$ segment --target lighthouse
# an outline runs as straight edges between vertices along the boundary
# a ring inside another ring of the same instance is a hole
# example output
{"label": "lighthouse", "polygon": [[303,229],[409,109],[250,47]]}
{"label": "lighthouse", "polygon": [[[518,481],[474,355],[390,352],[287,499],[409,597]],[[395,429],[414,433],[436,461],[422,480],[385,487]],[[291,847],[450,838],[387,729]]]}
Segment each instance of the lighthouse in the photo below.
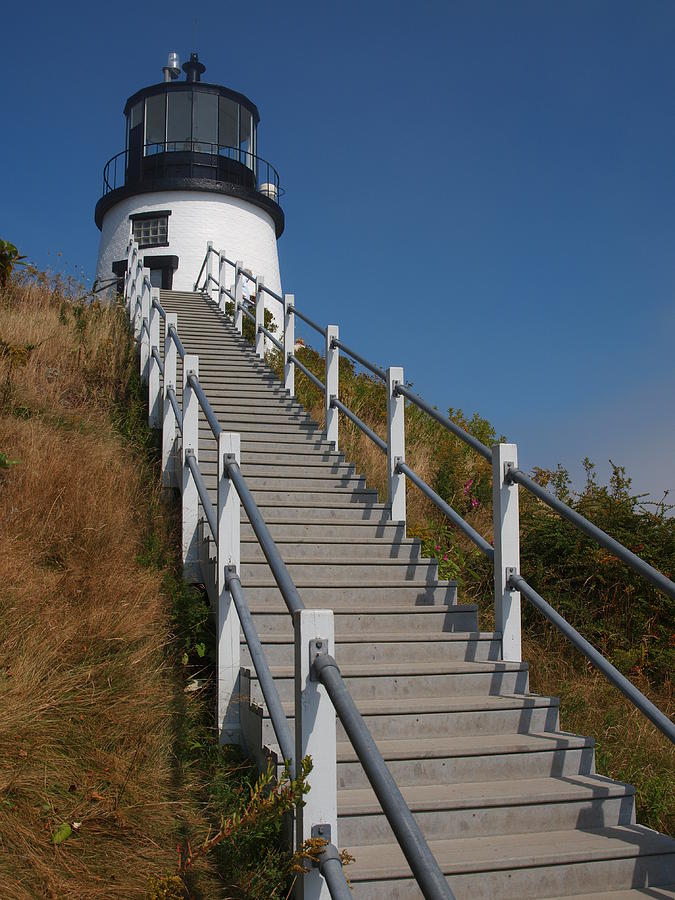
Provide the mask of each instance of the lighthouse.
{"label": "lighthouse", "polygon": [[[109,159],[104,168],[102,194],[95,207],[95,221],[101,233],[96,275],[99,284],[116,276],[121,284],[127,264],[127,249],[130,236],[136,240],[154,288],[192,292],[209,240],[232,259],[241,260],[248,271],[264,278],[264,284],[281,294],[277,241],[284,229],[284,214],[281,207],[279,177],[275,167],[258,155],[258,129],[260,118],[257,106],[246,96],[227,87],[201,80],[206,68],[194,52],[180,69],[178,55],[170,52],[161,82],[141,89],[128,98],[124,107],[125,127],[124,149]],[[276,320],[282,321],[280,309],[271,308]],[[270,307],[282,306],[270,298]]]}

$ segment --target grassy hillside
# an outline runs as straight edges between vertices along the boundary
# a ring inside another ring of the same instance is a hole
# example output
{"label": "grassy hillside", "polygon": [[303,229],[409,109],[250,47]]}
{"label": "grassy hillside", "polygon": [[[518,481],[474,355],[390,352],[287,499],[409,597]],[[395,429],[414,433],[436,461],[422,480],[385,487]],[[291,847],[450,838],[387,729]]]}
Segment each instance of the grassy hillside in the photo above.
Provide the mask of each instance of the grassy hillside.
{"label": "grassy hillside", "polygon": [[293,804],[299,786],[284,785],[271,792],[236,750],[220,751],[214,725],[213,634],[206,597],[180,580],[177,506],[160,502],[155,440],[145,425],[147,410],[135,371],[134,351],[122,310],[78,301],[72,287],[30,270],[22,280],[8,278],[0,290],[0,749],[0,893],[3,898],[131,898],[286,897],[296,861],[281,849],[282,813]]}
{"label": "grassy hillside", "polygon": [[[521,489],[521,569],[530,583],[667,714],[675,712],[672,691],[675,624],[674,603]],[[594,736],[598,741],[597,770],[638,786],[638,820],[662,831],[675,831],[675,751],[671,744],[523,599],[524,658],[530,662],[532,691],[561,697],[562,729]],[[617,465],[609,485],[598,485],[591,463],[587,463],[588,483],[580,496],[572,493],[565,470],[534,472],[538,480],[671,578],[675,573],[675,523],[664,504],[644,509],[631,494],[630,480]],[[419,409],[406,404],[406,462],[487,539],[492,539],[491,466]],[[413,486],[407,485],[408,533],[422,538],[426,554],[438,557],[441,577],[458,579],[460,600],[479,603],[482,629],[493,629],[492,567],[473,544],[449,526],[440,512]],[[386,436],[386,402],[383,384],[340,358],[340,399],[382,437]],[[379,449],[342,415],[340,419],[340,450],[386,499],[386,459]],[[296,372],[297,397],[317,421],[324,422],[324,396],[302,373]],[[450,409],[450,418],[488,445],[499,439],[488,420]],[[298,351],[298,358],[320,378],[324,378],[324,358],[309,347]],[[269,360],[281,376],[281,354],[273,353]]]}

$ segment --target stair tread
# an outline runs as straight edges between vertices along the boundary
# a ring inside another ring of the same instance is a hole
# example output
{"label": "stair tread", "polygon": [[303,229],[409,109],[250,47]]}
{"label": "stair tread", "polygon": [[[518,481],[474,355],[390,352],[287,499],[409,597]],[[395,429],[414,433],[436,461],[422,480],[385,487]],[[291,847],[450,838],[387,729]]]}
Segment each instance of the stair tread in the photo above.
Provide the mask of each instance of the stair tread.
{"label": "stair tread", "polygon": [[[409,759],[414,760],[447,757],[498,755],[515,753],[546,752],[557,749],[594,747],[593,738],[562,732],[472,735],[449,737],[389,739],[376,739],[376,743],[385,760]],[[337,762],[357,761],[356,752],[349,741],[337,741]]]}
{"label": "stair tread", "polygon": [[[450,698],[420,697],[408,697],[389,700],[379,699],[359,699],[355,701],[361,715],[383,715],[446,712],[450,715],[455,713],[493,710],[539,708],[558,705],[558,698],[529,694],[513,694],[487,695],[481,694]],[[282,704],[287,715],[292,717],[294,710],[294,703],[289,701]]]}
{"label": "stair tread", "polygon": [[[589,830],[571,830],[521,834],[512,834],[430,841],[429,846],[445,874],[464,873],[566,864],[579,861],[616,859],[675,852],[675,840],[638,825]],[[390,879],[410,877],[410,870],[397,843],[349,847],[356,860],[348,866],[347,873],[350,880],[381,878]]]}
{"label": "stair tread", "polygon": [[651,898],[651,900],[673,900],[675,897],[675,884],[654,886],[640,888],[632,888],[624,890],[607,891],[569,895],[557,895],[554,897],[548,897],[544,900],[637,900],[637,898]]}
{"label": "stair tread", "polygon": [[[526,803],[548,804],[589,797],[611,797],[632,796],[636,790],[630,785],[597,775],[576,775],[563,778],[558,777],[513,779],[498,781],[445,783],[437,784],[401,786],[401,793],[411,809],[417,811],[471,808],[475,806],[492,807],[515,805]],[[338,789],[338,804],[341,815],[379,814],[381,807],[372,788]]]}
{"label": "stair tread", "polygon": [[[336,641],[337,645],[355,643],[419,642],[424,643],[432,640],[436,642],[454,643],[482,641],[488,642],[498,639],[500,635],[490,632],[436,632],[432,633],[422,632],[379,632],[357,633],[352,632],[338,637]],[[286,632],[271,632],[259,637],[263,645],[278,643],[284,644],[293,643],[293,638]],[[245,643],[245,639],[242,633],[241,640]]]}
{"label": "stair tread", "polygon": [[[422,663],[418,661],[390,663],[346,663],[340,667],[343,677],[350,677],[388,675],[394,676],[401,675],[497,673],[527,671],[527,663],[496,661],[456,661],[451,660],[442,662],[426,662]],[[271,666],[270,671],[277,677],[291,677],[295,671],[291,666]]]}

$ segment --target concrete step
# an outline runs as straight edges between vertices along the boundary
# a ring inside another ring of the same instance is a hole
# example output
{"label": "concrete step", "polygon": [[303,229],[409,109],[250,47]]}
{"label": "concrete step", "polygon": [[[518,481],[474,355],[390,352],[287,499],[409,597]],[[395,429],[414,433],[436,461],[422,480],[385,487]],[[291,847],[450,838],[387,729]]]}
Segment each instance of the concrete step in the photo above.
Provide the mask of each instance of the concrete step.
{"label": "concrete step", "polygon": [[[516,834],[433,841],[430,846],[457,899],[481,900],[535,898],[577,895],[582,892],[611,890],[615,892],[636,887],[658,887],[659,883],[672,884],[675,879],[675,840],[636,825],[620,826],[610,828],[554,831],[526,835]],[[346,870],[356,898],[360,900],[380,900],[385,896],[394,900],[419,899],[420,892],[397,845],[376,844],[351,848],[357,860]]]}
{"label": "concrete step", "polygon": [[[525,734],[529,732],[555,732],[558,727],[558,699],[526,695],[481,697],[463,697],[448,699],[414,697],[405,699],[358,701],[358,708],[372,736],[377,740],[407,740],[420,733],[427,740],[472,736]],[[274,742],[274,730],[265,710],[258,710],[263,720],[263,741]],[[294,727],[294,703],[283,705],[290,725]],[[337,725],[337,741],[348,741],[347,736],[339,719]]]}
{"label": "concrete step", "polygon": [[[410,786],[503,780],[522,778],[525,771],[529,777],[574,777],[580,774],[594,775],[594,742],[589,738],[561,733],[533,733],[528,734],[465,736],[426,739],[420,736],[397,740],[376,740],[377,744],[395,781],[401,786]],[[369,782],[349,742],[337,742],[338,789],[365,788]]]}
{"label": "concrete step", "polygon": [[[381,541],[386,544],[400,544],[404,537],[405,530],[403,524],[386,522],[381,523],[358,519],[349,521],[332,518],[322,520],[315,509],[316,516],[305,521],[287,518],[282,515],[273,521],[266,518],[267,525],[275,540],[291,540],[295,538],[321,542],[329,541],[338,544],[350,543],[354,547],[362,546],[367,547],[369,541]],[[254,533],[251,525],[242,519],[241,530],[242,541],[254,538]]]}
{"label": "concrete step", "polygon": [[[373,663],[382,664],[393,658],[400,662],[431,662],[464,661],[470,662],[497,661],[501,659],[501,642],[498,635],[488,632],[427,632],[355,633],[341,617],[336,623],[336,658],[341,665],[349,663]],[[282,631],[264,635],[261,639],[267,660],[272,665],[290,665],[292,661],[293,645],[293,633],[290,627]],[[248,653],[243,635],[241,636],[242,652]]]}
{"label": "concrete step", "polygon": [[[452,839],[505,834],[525,834],[572,829],[583,822],[584,829],[634,824],[634,787],[596,775],[577,775],[569,778],[535,778],[498,781],[404,786],[400,791],[428,840]],[[371,787],[343,791],[338,792],[339,838],[341,846],[348,847],[394,843],[394,836]]]}
{"label": "concrete step", "polygon": [[[437,563],[424,560],[378,559],[367,560],[362,557],[347,557],[338,561],[330,557],[321,559],[285,559],[286,566],[297,587],[325,587],[335,590],[344,584],[367,587],[368,585],[413,583],[435,585],[437,581]],[[244,562],[241,566],[241,582],[246,587],[276,584],[268,563]]]}
{"label": "concrete step", "polygon": [[[398,585],[387,583],[382,585],[370,584],[365,588],[360,585],[341,585],[339,592],[333,587],[305,586],[299,592],[307,608],[333,608],[336,615],[349,615],[353,617],[349,627],[367,632],[373,631],[426,630],[430,628],[447,631],[455,630],[466,631],[476,630],[474,623],[476,606],[467,604],[455,605],[457,591],[455,583],[440,583],[431,587],[424,585]],[[267,586],[252,586],[244,584],[244,590],[251,610],[263,618],[257,624],[257,628],[272,631],[282,630],[272,624],[274,620],[287,615],[285,604],[277,587]]]}
{"label": "concrete step", "polygon": [[[341,672],[353,698],[358,703],[363,700],[385,700],[428,699],[441,696],[464,697],[481,695],[522,694],[528,691],[528,673],[526,664],[499,662],[478,662],[448,661],[444,663],[429,663],[345,664],[340,666]],[[293,697],[293,668],[289,666],[270,666],[271,672],[276,680],[280,698],[290,701]],[[262,706],[263,697],[258,691],[256,675],[251,672],[251,680],[253,699]],[[406,748],[410,752],[412,745]]]}
{"label": "concrete step", "polygon": [[[395,542],[375,538],[359,542],[323,539],[318,536],[290,539],[278,534],[273,536],[283,560],[298,559],[308,560],[327,557],[329,553],[334,561],[349,558],[382,559],[391,559],[405,561],[421,561],[421,545],[419,541],[411,540]],[[265,558],[262,550],[249,525],[248,539],[242,535],[241,548],[241,562],[263,562]]]}

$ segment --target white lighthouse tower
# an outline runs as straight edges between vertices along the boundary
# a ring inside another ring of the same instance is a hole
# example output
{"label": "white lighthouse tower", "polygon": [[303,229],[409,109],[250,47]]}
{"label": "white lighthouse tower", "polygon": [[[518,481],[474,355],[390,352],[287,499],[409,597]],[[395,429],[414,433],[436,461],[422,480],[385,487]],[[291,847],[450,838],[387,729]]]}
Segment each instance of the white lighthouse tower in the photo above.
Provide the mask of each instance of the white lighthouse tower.
{"label": "white lighthouse tower", "polygon": [[[200,80],[205,68],[195,52],[182,67],[186,77],[181,80],[178,55],[170,52],[163,82],[139,90],[126,101],[124,112],[126,123],[125,149],[111,158],[103,170],[103,193],[95,207],[95,221],[101,232],[96,276],[99,282],[123,275],[127,265],[127,248],[130,235],[137,241],[153,287],[192,292],[209,240],[230,258],[241,260],[249,271],[264,277],[264,284],[281,294],[277,241],[284,228],[284,215],[279,203],[279,176],[273,166],[257,155],[258,108],[248,97],[226,87]],[[280,310],[271,308],[276,320],[281,321]],[[281,306],[269,298],[270,307]]]}

